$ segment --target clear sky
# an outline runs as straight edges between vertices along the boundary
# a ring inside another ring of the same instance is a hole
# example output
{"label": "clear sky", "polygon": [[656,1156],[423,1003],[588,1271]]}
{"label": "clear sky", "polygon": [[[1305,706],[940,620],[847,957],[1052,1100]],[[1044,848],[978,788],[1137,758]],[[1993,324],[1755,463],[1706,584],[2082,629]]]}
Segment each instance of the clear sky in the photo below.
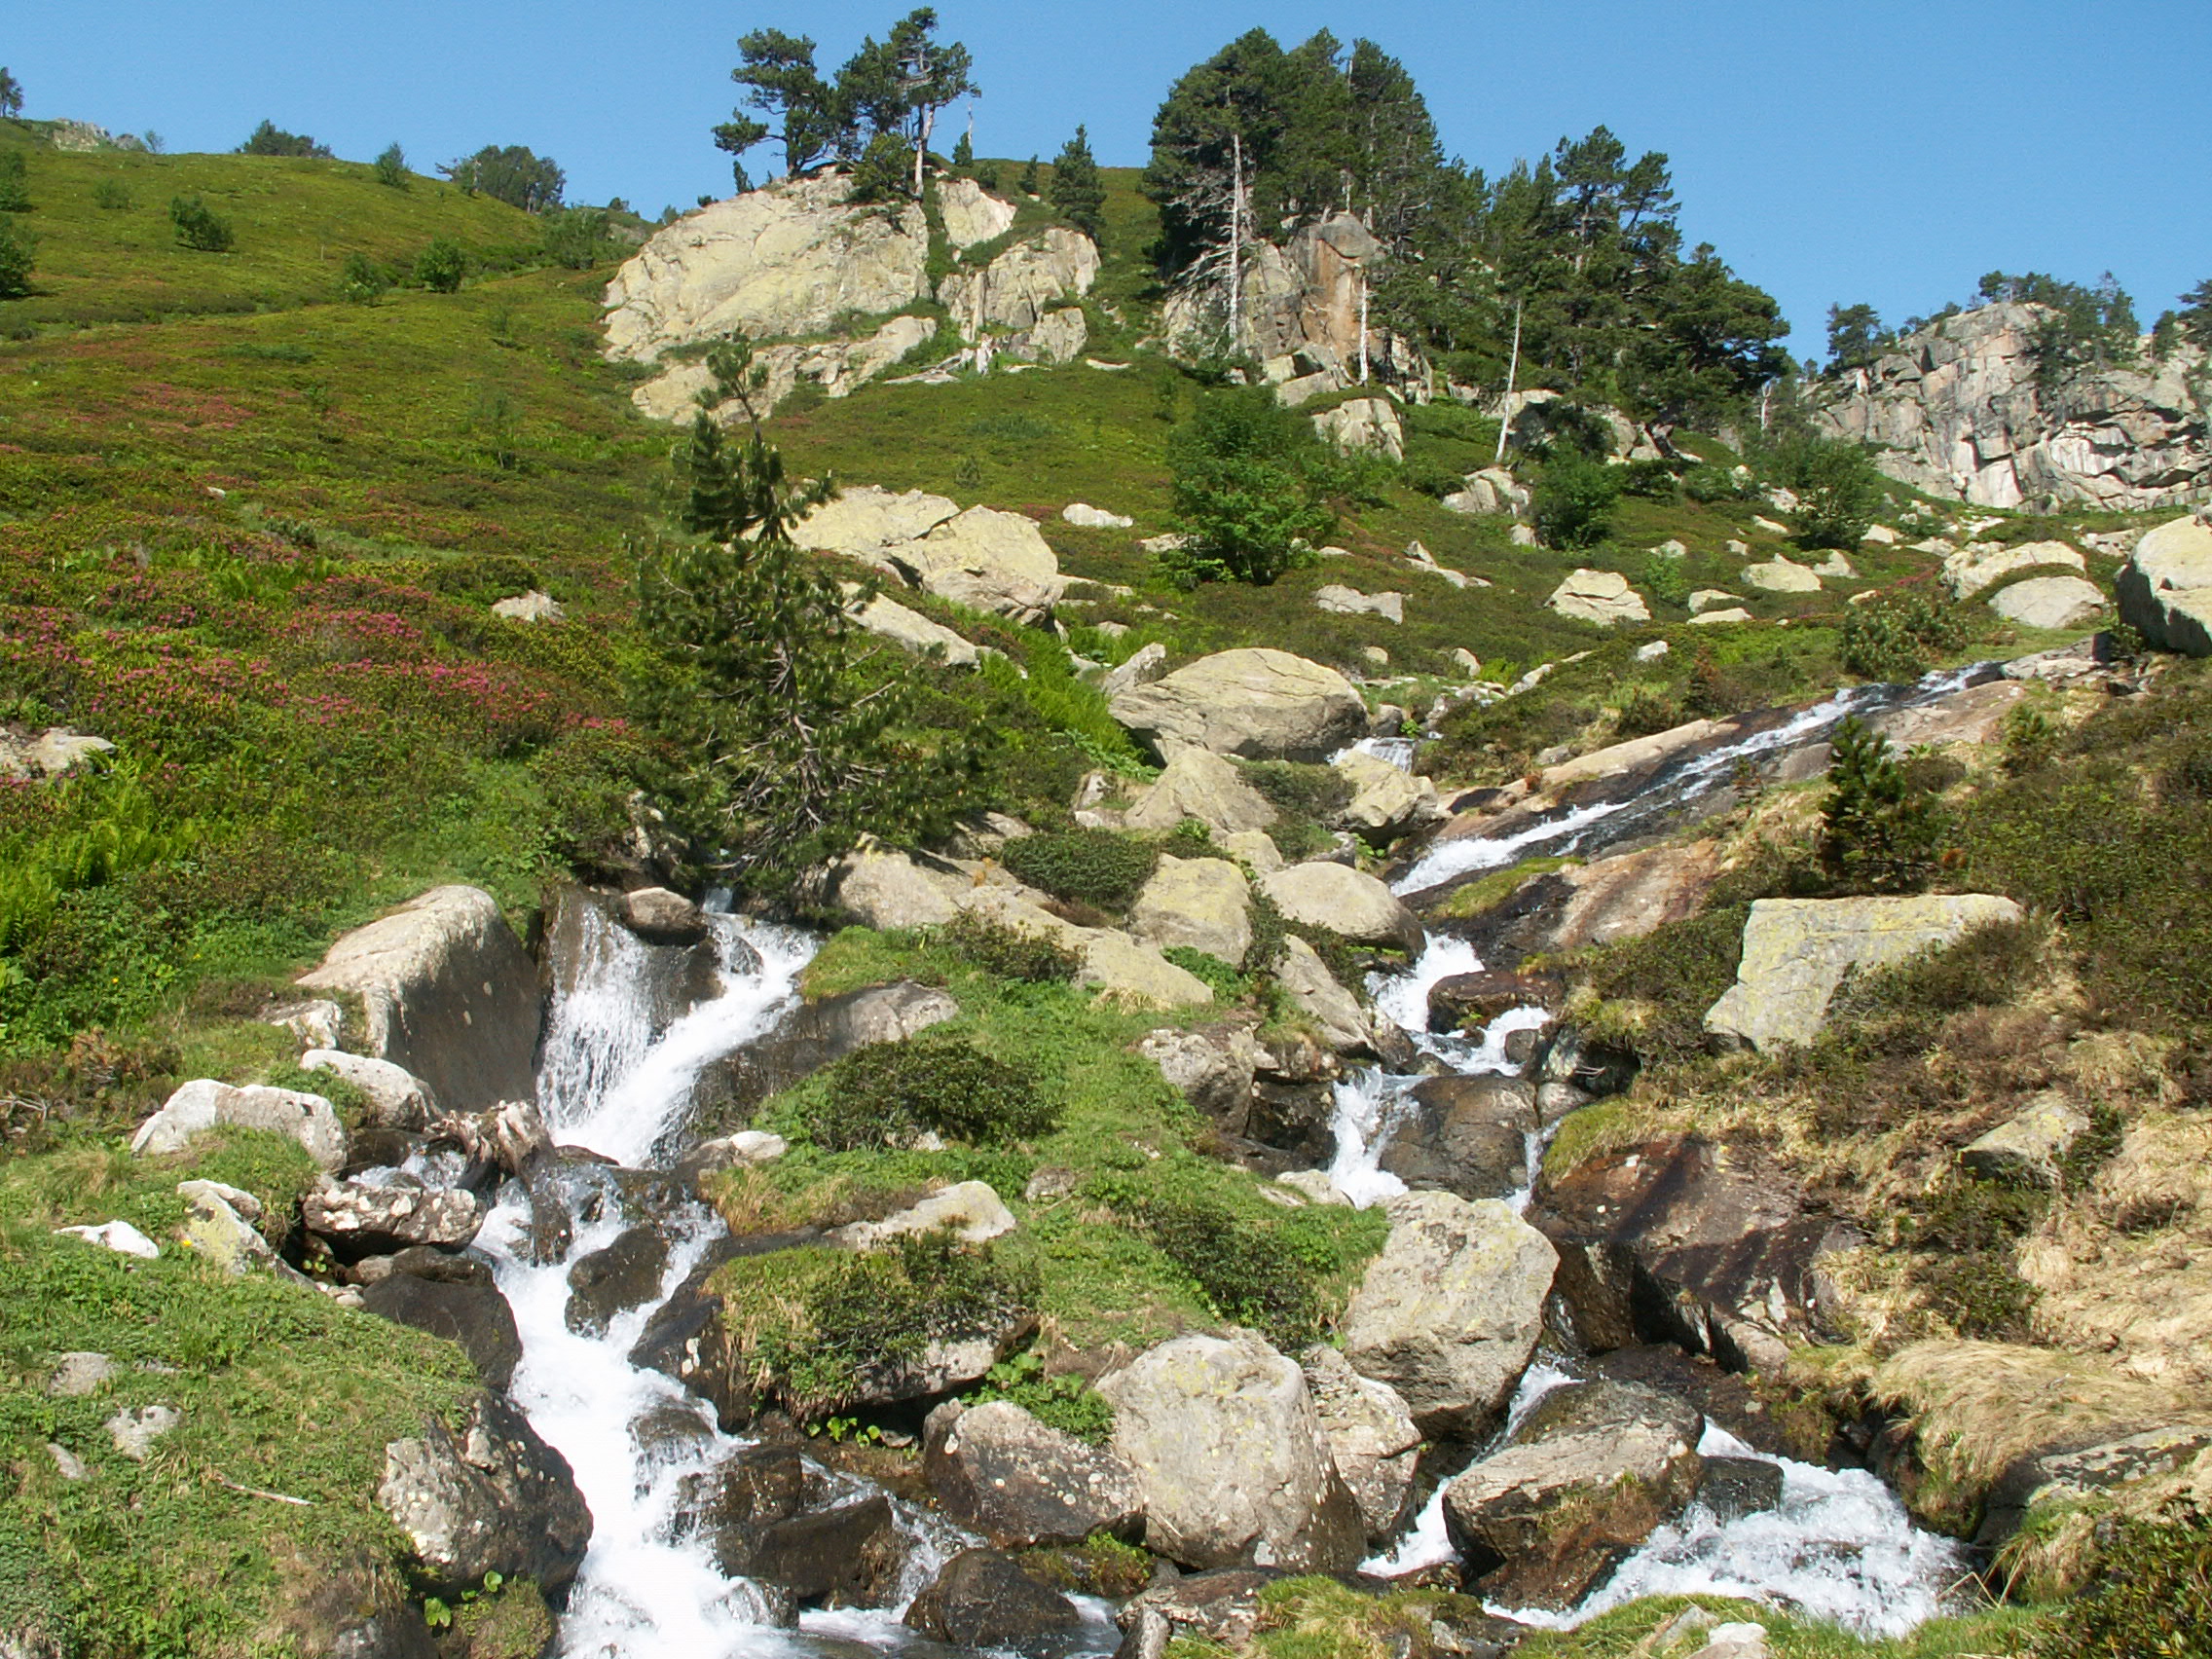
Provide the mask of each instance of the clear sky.
{"label": "clear sky", "polygon": [[[1604,122],[1632,148],[1670,154],[1688,240],[1711,240],[1737,270],[1780,298],[1800,354],[1818,351],[1829,302],[1868,299],[1891,320],[1970,297],[1982,272],[2038,270],[2083,282],[2113,269],[2148,321],[2212,268],[2212,0],[943,0],[940,32],[970,45],[984,92],[975,111],[978,154],[1049,157],[1081,121],[1107,165],[1141,164],[1154,109],[1176,74],[1251,26],[1266,26],[1287,45],[1324,26],[1346,40],[1365,34],[1407,63],[1429,100],[1448,150],[1492,172]],[[233,148],[264,115],[363,160],[396,137],[420,169],[489,143],[524,143],[566,166],[572,201],[625,200],[648,214],[729,185],[706,129],[729,111],[735,36],[765,24],[814,36],[829,68],[905,11],[907,0],[753,0],[735,7],[664,0],[587,6],[571,0],[105,0],[25,4],[0,18],[0,58],[26,88],[26,115],[79,117],[121,130],[160,130],[172,150]]]}

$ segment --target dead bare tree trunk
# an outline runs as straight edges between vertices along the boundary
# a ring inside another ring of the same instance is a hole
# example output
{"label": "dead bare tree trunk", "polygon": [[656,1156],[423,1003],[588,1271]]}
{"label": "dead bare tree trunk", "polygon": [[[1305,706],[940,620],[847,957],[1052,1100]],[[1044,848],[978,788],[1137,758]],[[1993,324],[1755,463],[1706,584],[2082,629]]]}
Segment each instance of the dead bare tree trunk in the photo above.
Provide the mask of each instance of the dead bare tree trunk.
{"label": "dead bare tree trunk", "polygon": [[1508,378],[1501,407],[1500,425],[1493,465],[1502,463],[1511,414],[1511,401],[1516,388],[1518,358],[1521,343],[1524,300],[1517,298]]}
{"label": "dead bare tree trunk", "polygon": [[1233,354],[1242,350],[1241,325],[1241,245],[1243,234],[1244,189],[1240,133],[1233,133],[1233,169],[1229,262],[1229,295],[1230,346]]}

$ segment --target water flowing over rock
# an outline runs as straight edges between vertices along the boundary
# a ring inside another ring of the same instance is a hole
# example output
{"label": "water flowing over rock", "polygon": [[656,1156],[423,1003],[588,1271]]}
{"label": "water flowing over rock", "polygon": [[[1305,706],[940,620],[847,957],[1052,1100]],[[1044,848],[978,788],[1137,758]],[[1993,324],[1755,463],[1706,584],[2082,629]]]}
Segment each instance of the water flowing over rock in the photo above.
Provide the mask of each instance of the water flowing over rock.
{"label": "water flowing over rock", "polygon": [[1123,692],[1109,704],[1116,719],[1167,757],[1178,745],[1193,745],[1216,754],[1251,758],[1321,760],[1365,733],[1368,716],[1356,689],[1337,671],[1279,650],[1247,646],[1209,655],[1152,683]]}
{"label": "water flowing over rock", "polygon": [[1012,1402],[994,1401],[968,1409],[951,1402],[931,1413],[924,1439],[923,1471],[947,1515],[1004,1550],[1043,1544],[1078,1544],[1096,1532],[1128,1537],[1141,1529],[1143,1503],[1134,1473],[1121,1456],[1051,1428]]}
{"label": "water flowing over rock", "polygon": [[1521,1080],[1491,1077],[1450,1077],[1424,1080],[1410,1092],[1411,1111],[1395,1128],[1379,1165],[1413,1189],[1445,1191],[1466,1199],[1506,1198],[1526,1185],[1529,1138],[1537,1127],[1536,1089]]}
{"label": "water flowing over rock", "polygon": [[1824,433],[1869,444],[1883,472],[1939,497],[1994,507],[2083,502],[2124,510],[2202,500],[2212,490],[2212,454],[2203,414],[2188,387],[2204,361],[2201,350],[2186,346],[2165,360],[2080,372],[2041,385],[2034,343],[2039,326],[2053,313],[2041,306],[2009,303],[1984,306],[1937,320],[1816,393],[1811,412]]}
{"label": "water flowing over rock", "polygon": [[261,1086],[238,1088],[205,1078],[185,1084],[172,1093],[161,1109],[143,1123],[131,1142],[131,1151],[142,1156],[182,1152],[205,1134],[224,1126],[261,1129],[294,1139],[324,1170],[335,1171],[346,1160],[346,1137],[333,1107],[323,1096]]}
{"label": "water flowing over rock", "polygon": [[608,355],[653,362],[669,348],[736,333],[767,339],[825,332],[846,315],[890,313],[927,296],[928,229],[919,206],[888,210],[849,203],[850,181],[834,170],[786,181],[698,209],[657,233],[616,273],[604,297]]}
{"label": "water flowing over rock", "polygon": [[1146,1547],[1189,1567],[1266,1566],[1300,1571],[1346,1570],[1361,1554],[1363,1530],[1357,1508],[1330,1460],[1317,1413],[1299,1367],[1247,1331],[1226,1337],[1189,1336],[1160,1346],[1097,1384],[1117,1410],[1113,1447],[1132,1467],[1144,1500]]}
{"label": "water flowing over rock", "polygon": [[1827,900],[1759,900],[1751,908],[1737,981],[1706,1014],[1705,1028],[1716,1038],[1758,1050],[1811,1042],[1825,1023],[1828,1003],[1847,973],[1892,967],[1927,949],[1952,944],[1974,927],[2020,920],[2022,910],[2010,900],[1987,895],[1927,896]]}
{"label": "water flowing over rock", "polygon": [[389,1443],[378,1502],[409,1540],[430,1583],[448,1595],[476,1587],[488,1572],[534,1579],[547,1591],[557,1591],[574,1577],[592,1532],[592,1519],[564,1457],[540,1438],[521,1413],[498,1394],[475,1394],[458,1435],[433,1421],[421,1437]]}
{"label": "water flowing over rock", "polygon": [[402,1066],[424,1082],[448,1111],[467,1112],[533,1095],[533,1063],[541,1022],[536,970],[489,893],[468,886],[446,886],[426,892],[387,916],[344,935],[329,948],[320,967],[297,981],[304,988],[357,994],[364,1009],[368,1052]]}
{"label": "water flowing over rock", "polygon": [[793,539],[801,547],[836,553],[882,570],[906,585],[1027,625],[1047,621],[1066,587],[1053,554],[1035,524],[1023,516],[978,506],[962,511],[949,499],[916,491],[896,494],[866,486],[847,489],[793,528]]}
{"label": "water flowing over rock", "polygon": [[1447,1193],[1427,1192],[1388,1198],[1384,1205],[1392,1231],[1350,1300],[1342,1327],[1346,1356],[1360,1375],[1387,1382],[1399,1392],[1423,1429],[1432,1434],[1471,1434],[1502,1409],[1533,1354],[1558,1259],[1550,1242],[1496,1199],[1470,1203]]}
{"label": "water flowing over rock", "polygon": [[2194,656],[2212,656],[2212,521],[2201,514],[2159,525],[2143,535],[2116,584],[2121,617],[2154,644]]}

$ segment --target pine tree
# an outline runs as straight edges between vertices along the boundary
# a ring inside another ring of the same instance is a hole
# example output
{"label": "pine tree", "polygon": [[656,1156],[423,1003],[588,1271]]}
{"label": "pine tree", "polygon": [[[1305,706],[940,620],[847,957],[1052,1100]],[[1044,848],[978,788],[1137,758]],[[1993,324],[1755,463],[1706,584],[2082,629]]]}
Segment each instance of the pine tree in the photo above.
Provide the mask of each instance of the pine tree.
{"label": "pine tree", "polygon": [[656,660],[633,684],[639,716],[670,756],[652,791],[672,823],[692,839],[703,863],[757,891],[780,890],[867,834],[909,843],[940,830],[960,808],[973,761],[958,748],[924,749],[908,737],[904,676],[866,678],[856,628],[844,583],[812,568],[791,539],[792,525],[831,493],[827,483],[795,487],[787,481],[780,454],[756,433],[735,447],[704,411],[694,421],[683,461],[688,486],[681,522],[699,544],[654,549],[639,563],[639,620]]}
{"label": "pine tree", "polygon": [[1038,156],[1032,154],[1018,179],[1018,188],[1025,194],[1035,198],[1041,191]]}
{"label": "pine tree", "polygon": [[1088,144],[1086,128],[1080,124],[1074,135],[1063,147],[1055,161],[1050,191],[1050,202],[1062,216],[1096,241],[1102,240],[1105,193],[1102,177]]}
{"label": "pine tree", "polygon": [[1914,787],[1892,752],[1888,738],[1849,716],[1831,735],[1830,793],[1823,807],[1822,860],[1831,879],[1840,886],[1872,891],[1899,891],[1922,887],[1935,869],[1945,822],[1940,803],[1926,791]]}
{"label": "pine tree", "polygon": [[974,164],[975,158],[971,134],[964,130],[951,153],[951,162],[954,167],[964,169],[971,167]]}

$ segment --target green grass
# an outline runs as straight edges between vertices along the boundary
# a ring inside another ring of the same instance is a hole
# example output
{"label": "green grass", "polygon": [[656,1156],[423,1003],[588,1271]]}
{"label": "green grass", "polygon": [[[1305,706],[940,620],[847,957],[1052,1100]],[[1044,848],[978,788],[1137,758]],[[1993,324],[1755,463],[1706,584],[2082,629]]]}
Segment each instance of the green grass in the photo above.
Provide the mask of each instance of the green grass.
{"label": "green grass", "polygon": [[1662,1626],[1693,1604],[1708,1609],[1717,1622],[1746,1621],[1763,1625],[1774,1659],[1985,1659],[1991,1655],[2022,1653],[2043,1624],[2037,1610],[2009,1606],[1932,1620],[1905,1638],[1862,1641],[1833,1626],[1791,1618],[1757,1604],[1703,1596],[1694,1598],[1661,1597],[1639,1600],[1567,1632],[1537,1632],[1515,1650],[1530,1659],[1627,1659],[1632,1652],[1656,1659],[1677,1659],[1696,1650],[1705,1639],[1693,1634],[1661,1649],[1640,1646]]}
{"label": "green grass", "polygon": [[[207,1177],[255,1192],[275,1218],[288,1218],[315,1171],[295,1145],[272,1136],[238,1130],[188,1155],[143,1161],[94,1140],[0,1166],[0,1451],[17,1473],[0,1504],[0,1535],[26,1538],[60,1583],[86,1654],[266,1654],[274,1631],[311,1625],[307,1590],[345,1569],[395,1582],[406,1543],[375,1504],[387,1442],[420,1433],[426,1418],[454,1421],[475,1376],[455,1346],[336,1305],[313,1289],[259,1273],[234,1279],[169,1244],[159,1261],[144,1262],[51,1234],[55,1226],[126,1218],[158,1240],[167,1239],[184,1212],[173,1188],[181,1177]],[[182,1420],[142,1464],[117,1455],[102,1424],[119,1410],[160,1403],[177,1408]],[[118,1362],[116,1378],[87,1397],[51,1398],[44,1385],[58,1353],[102,1351]],[[64,1482],[46,1445],[62,1444],[89,1466],[86,1481]],[[240,1486],[306,1500],[296,1505],[238,1491]]]}

